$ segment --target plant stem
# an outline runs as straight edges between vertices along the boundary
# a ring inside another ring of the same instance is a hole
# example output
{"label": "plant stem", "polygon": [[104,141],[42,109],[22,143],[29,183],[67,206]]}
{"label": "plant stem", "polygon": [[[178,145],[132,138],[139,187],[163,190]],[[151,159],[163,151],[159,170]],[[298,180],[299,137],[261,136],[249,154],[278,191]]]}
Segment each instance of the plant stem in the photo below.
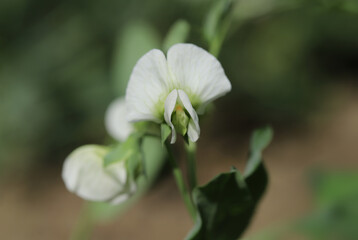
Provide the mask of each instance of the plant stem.
{"label": "plant stem", "polygon": [[196,165],[196,143],[189,141],[189,143],[185,145],[185,149],[187,154],[188,166],[188,172],[189,184],[191,191],[197,186],[197,182]]}
{"label": "plant stem", "polygon": [[74,230],[73,231],[70,238],[72,240],[86,240],[91,238],[93,228],[94,224],[90,213],[90,207],[88,202],[85,202],[80,213],[79,217]]}
{"label": "plant stem", "polygon": [[170,144],[168,142],[164,142],[167,149],[169,159],[172,169],[175,180],[180,192],[182,198],[187,208],[187,209],[191,216],[194,221],[196,217],[196,210],[191,200],[191,197],[185,185],[182,173],[177,163],[171,150]]}

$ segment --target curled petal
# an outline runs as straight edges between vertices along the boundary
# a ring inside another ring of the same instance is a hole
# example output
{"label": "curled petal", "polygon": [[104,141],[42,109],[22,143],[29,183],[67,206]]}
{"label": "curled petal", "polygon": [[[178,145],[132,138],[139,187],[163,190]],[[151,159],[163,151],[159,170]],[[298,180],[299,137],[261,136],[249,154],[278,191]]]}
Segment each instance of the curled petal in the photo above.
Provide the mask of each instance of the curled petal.
{"label": "curled petal", "polygon": [[175,88],[167,97],[165,101],[165,107],[164,118],[167,124],[171,127],[172,131],[172,135],[171,142],[172,144],[176,142],[176,133],[175,128],[171,120],[171,117],[175,107],[178,96],[178,92]]}
{"label": "curled petal", "polygon": [[127,172],[123,162],[116,163],[108,169],[103,167],[103,159],[109,150],[105,147],[94,145],[87,145],[78,148],[69,155],[65,160],[62,172],[62,177],[68,190],[87,200],[96,201],[109,201],[122,195],[127,193]]}
{"label": "curled petal", "polygon": [[186,93],[182,90],[178,90],[179,97],[183,105],[189,114],[191,118],[191,119],[189,122],[188,131],[188,135],[190,139],[192,142],[196,142],[198,140],[200,133],[199,119],[197,114],[190,101],[189,98]]}
{"label": "curled petal", "polygon": [[105,119],[105,126],[109,134],[115,139],[119,141],[125,141],[130,134],[131,134],[133,130],[133,126],[127,120],[126,116],[127,110],[125,102],[125,100],[123,97],[119,98],[118,98],[111,103],[108,108],[106,112]]}
{"label": "curled petal", "polygon": [[198,140],[200,133],[200,128],[199,130],[196,126],[196,123],[195,123],[192,118],[189,122],[188,129],[188,133],[187,133],[189,138],[192,142],[196,142]]}
{"label": "curled petal", "polygon": [[168,65],[171,72],[175,79],[175,83],[179,88],[184,90],[192,101],[192,103],[198,111],[203,112],[203,109],[208,103],[225,94],[231,90],[231,84],[225,74],[220,62],[212,55],[203,49],[192,44],[176,44],[171,47],[168,52]]}
{"label": "curled petal", "polygon": [[[126,100],[128,112],[128,116],[127,119],[132,122],[146,120],[154,121],[158,123],[162,121],[162,115],[164,111],[164,102],[165,98],[169,92],[169,77],[167,63],[164,55],[160,50],[154,49],[145,54],[144,56],[139,59],[134,68],[131,75],[126,92]],[[157,103],[163,103],[162,105]]]}

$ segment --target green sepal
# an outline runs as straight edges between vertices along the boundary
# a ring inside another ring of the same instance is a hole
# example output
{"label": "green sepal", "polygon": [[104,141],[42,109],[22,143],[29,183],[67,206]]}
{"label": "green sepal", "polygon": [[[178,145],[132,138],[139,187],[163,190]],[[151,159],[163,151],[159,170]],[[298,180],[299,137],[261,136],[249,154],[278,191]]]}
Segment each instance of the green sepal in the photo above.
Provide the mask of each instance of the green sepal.
{"label": "green sepal", "polygon": [[125,161],[125,162],[129,176],[135,179],[143,172],[142,160],[143,158],[141,150],[141,144],[143,133],[137,132],[132,134],[122,143],[120,143],[113,147],[109,152],[104,158],[104,166],[106,167],[112,164],[119,163],[117,162]]}
{"label": "green sepal", "polygon": [[161,142],[163,146],[166,140],[170,134],[171,133],[171,129],[168,125],[163,123],[162,125],[161,123]]}
{"label": "green sepal", "polygon": [[261,159],[261,152],[268,144],[272,137],[272,130],[269,128],[264,128],[255,131],[252,135],[250,146],[250,153],[244,177],[234,166],[229,172],[220,174],[204,186],[197,187],[193,191],[193,200],[197,210],[197,216],[194,228],[190,232],[186,239],[191,240],[234,240],[240,237],[249,224],[254,213],[258,203],[267,187],[268,179],[267,173]]}

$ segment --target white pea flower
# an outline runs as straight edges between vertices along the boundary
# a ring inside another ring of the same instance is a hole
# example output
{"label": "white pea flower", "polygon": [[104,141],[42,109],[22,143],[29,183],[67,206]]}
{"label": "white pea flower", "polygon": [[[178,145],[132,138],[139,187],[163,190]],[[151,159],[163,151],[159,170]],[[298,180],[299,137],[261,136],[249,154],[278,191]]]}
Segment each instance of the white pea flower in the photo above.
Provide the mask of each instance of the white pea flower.
{"label": "white pea flower", "polygon": [[187,134],[190,140],[194,142],[198,140],[200,134],[200,130],[198,114],[202,114],[207,104],[231,90],[231,85],[219,61],[212,55],[203,49],[192,44],[176,44],[169,49],[166,58],[162,51],[155,49],[150,51],[140,58],[136,64],[131,75],[126,92],[126,99],[128,120],[132,122],[147,120],[159,123],[165,122],[172,128],[172,134],[171,143],[176,142],[176,131],[183,135]]}
{"label": "white pea flower", "polygon": [[106,112],[105,117],[105,126],[107,130],[108,133],[115,139],[121,142],[125,141],[129,135],[133,132],[134,129],[131,123],[129,123],[126,117],[126,114],[127,110],[124,97],[120,97],[116,99],[109,105],[109,106]]}
{"label": "white pea flower", "polygon": [[122,203],[135,193],[136,189],[136,184],[129,179],[124,161],[111,164],[106,167],[103,165],[104,157],[109,151],[106,147],[95,145],[85,145],[73,151],[66,159],[63,166],[62,177],[68,190],[87,200],[96,201],[106,201],[115,204]]}

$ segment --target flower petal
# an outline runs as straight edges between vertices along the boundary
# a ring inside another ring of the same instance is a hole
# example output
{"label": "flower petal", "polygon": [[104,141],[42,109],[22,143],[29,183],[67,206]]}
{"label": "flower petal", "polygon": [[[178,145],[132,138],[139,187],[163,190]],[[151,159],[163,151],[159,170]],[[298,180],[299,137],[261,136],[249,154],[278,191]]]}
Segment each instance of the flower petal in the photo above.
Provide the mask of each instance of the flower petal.
{"label": "flower petal", "polygon": [[175,107],[178,96],[178,91],[175,89],[170,92],[165,101],[165,107],[164,118],[167,124],[171,127],[172,131],[172,135],[171,142],[172,144],[175,143],[176,139],[176,133],[175,128],[171,120],[171,117]]}
{"label": "flower petal", "polygon": [[198,140],[200,133],[200,129],[197,128],[195,122],[191,119],[189,122],[188,128],[188,132],[187,133],[189,138],[192,142],[196,142]]}
{"label": "flower petal", "polygon": [[111,204],[119,204],[126,201],[127,200],[135,194],[137,189],[137,185],[132,181],[127,185],[127,189],[110,201]]}
{"label": "flower petal", "polygon": [[133,126],[127,121],[126,114],[127,111],[124,97],[120,97],[113,101],[109,106],[106,112],[105,117],[105,126],[109,134],[115,139],[119,141],[125,141],[130,134],[131,134],[133,130]]}
{"label": "flower petal", "polygon": [[144,56],[139,59],[134,68],[131,75],[126,92],[126,102],[128,111],[128,115],[127,119],[132,122],[144,120],[150,120],[158,123],[162,121],[162,115],[164,111],[163,105],[157,103],[164,103],[165,98],[169,91],[168,81],[169,77],[167,63],[164,55],[160,50],[154,49],[145,54]]}
{"label": "flower petal", "polygon": [[200,112],[203,112],[203,109],[208,103],[225,94],[231,90],[231,84],[225,74],[220,62],[212,55],[203,49],[192,44],[176,44],[169,49],[167,58],[170,71],[175,78],[174,80],[177,86],[185,91],[191,100],[195,108],[199,108]]}
{"label": "flower petal", "polygon": [[189,114],[191,118],[188,128],[188,135],[190,139],[192,142],[196,142],[198,140],[200,133],[199,119],[198,116],[191,103],[188,96],[187,95],[184,91],[179,89],[178,92],[179,98],[181,101],[183,105]]}
{"label": "flower petal", "polygon": [[64,163],[62,173],[62,177],[68,190],[87,200],[98,201],[108,201],[112,199],[122,192],[126,184],[125,182],[127,175],[123,161],[117,166],[112,168],[111,172],[107,171],[103,166],[103,159],[108,150],[104,147],[95,145],[86,145],[77,149],[68,156]]}

